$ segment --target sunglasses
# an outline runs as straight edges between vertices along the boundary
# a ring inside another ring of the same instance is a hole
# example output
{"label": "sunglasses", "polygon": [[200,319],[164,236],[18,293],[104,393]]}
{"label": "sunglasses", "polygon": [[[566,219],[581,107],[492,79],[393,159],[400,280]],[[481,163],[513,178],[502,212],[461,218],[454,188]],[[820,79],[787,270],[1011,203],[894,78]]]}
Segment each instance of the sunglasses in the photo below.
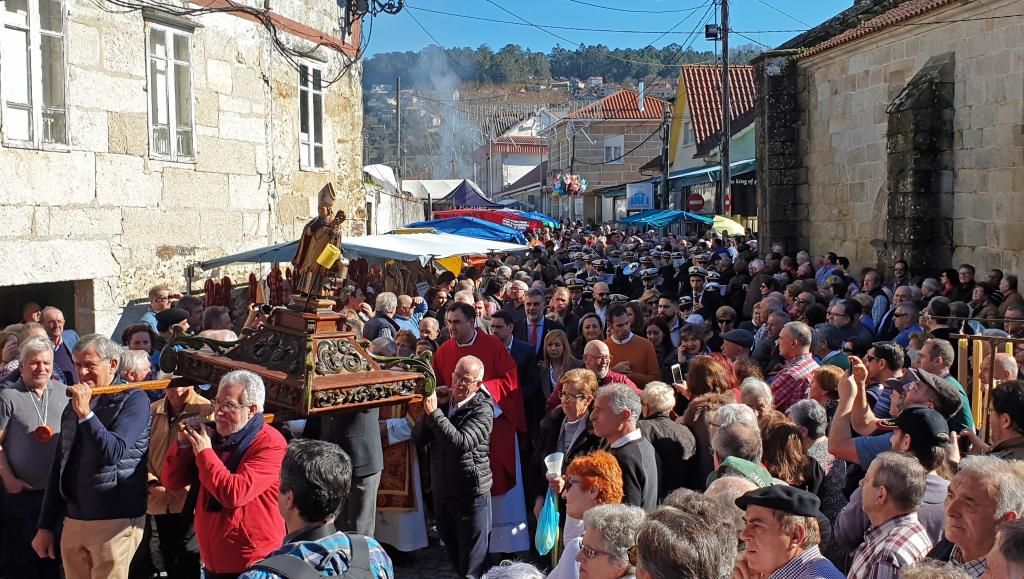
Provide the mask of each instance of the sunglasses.
{"label": "sunglasses", "polygon": [[730,324],[734,322],[736,320],[729,318],[725,318],[723,319],[719,319],[718,322],[720,324],[725,324],[729,323]]}

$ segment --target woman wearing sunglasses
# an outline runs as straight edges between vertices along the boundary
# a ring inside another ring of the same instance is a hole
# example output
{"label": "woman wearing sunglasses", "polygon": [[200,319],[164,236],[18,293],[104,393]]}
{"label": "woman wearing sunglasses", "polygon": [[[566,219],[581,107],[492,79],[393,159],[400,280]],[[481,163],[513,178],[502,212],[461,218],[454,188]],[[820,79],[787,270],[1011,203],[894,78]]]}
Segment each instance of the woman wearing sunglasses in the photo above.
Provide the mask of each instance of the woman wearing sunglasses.
{"label": "woman wearing sunglasses", "polygon": [[569,466],[564,477],[564,490],[566,521],[562,536],[566,548],[555,568],[547,579],[574,579],[580,576],[577,558],[583,543],[584,526],[583,522],[586,512],[599,505],[621,503],[623,495],[622,482],[622,472],[616,459],[607,451],[597,451],[576,458]]}

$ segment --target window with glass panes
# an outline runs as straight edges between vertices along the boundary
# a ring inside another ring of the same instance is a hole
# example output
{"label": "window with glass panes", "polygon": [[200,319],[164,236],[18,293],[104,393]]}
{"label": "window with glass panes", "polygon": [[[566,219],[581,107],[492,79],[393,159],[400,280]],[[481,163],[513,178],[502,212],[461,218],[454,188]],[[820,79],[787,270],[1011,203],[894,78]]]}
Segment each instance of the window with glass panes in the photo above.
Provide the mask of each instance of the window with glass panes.
{"label": "window with glass panes", "polygon": [[0,40],[0,101],[2,105],[4,142],[11,145],[38,147],[67,144],[65,88],[64,0],[4,0],[0,14],[1,33]]}
{"label": "window with glass panes", "polygon": [[323,92],[322,71],[318,68],[302,64],[299,71],[299,87],[300,131],[299,137],[300,153],[300,169],[319,169],[324,167],[323,140]]}
{"label": "window with glass panes", "polygon": [[150,101],[149,114],[151,156],[176,161],[191,161],[195,158],[194,138],[191,48],[191,34],[185,31],[149,23],[147,35],[149,88]]}

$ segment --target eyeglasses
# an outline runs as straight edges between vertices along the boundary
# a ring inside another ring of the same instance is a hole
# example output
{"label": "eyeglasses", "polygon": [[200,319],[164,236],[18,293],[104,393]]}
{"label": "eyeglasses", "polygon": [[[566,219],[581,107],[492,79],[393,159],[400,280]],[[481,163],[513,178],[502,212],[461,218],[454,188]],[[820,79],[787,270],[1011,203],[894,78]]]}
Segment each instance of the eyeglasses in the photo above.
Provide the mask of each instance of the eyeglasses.
{"label": "eyeglasses", "polygon": [[729,318],[725,318],[723,319],[719,319],[717,323],[722,324],[732,323],[736,320]]}
{"label": "eyeglasses", "polygon": [[241,409],[248,407],[248,405],[244,404],[237,404],[232,402],[213,400],[212,404],[215,410],[221,410],[225,412],[235,412]]}
{"label": "eyeglasses", "polygon": [[911,315],[907,313],[897,313],[893,315],[893,318],[897,318],[898,319],[908,317]]}
{"label": "eyeglasses", "polygon": [[168,295],[164,295],[166,296],[158,296],[154,298],[152,298],[156,301],[166,301],[170,300],[170,296]]}
{"label": "eyeglasses", "polygon": [[572,394],[567,392],[563,390],[560,394],[560,398],[563,400],[573,399],[579,401],[585,400],[588,397],[584,394]]}
{"label": "eyeglasses", "polygon": [[864,360],[867,362],[875,361],[880,359],[879,357],[868,354],[864,356]]}
{"label": "eyeglasses", "polygon": [[826,316],[827,318],[838,317],[850,317],[847,315],[842,313],[836,312],[830,312],[832,311],[828,312]]}
{"label": "eyeglasses", "polygon": [[584,543],[581,542],[580,551],[589,561],[599,556],[611,556],[608,552],[592,548]]}
{"label": "eyeglasses", "polygon": [[567,492],[575,485],[581,484],[581,480],[575,480],[570,478],[566,478],[564,485],[564,491]]}
{"label": "eyeglasses", "polygon": [[812,303],[811,302],[806,300],[800,299],[796,299],[795,302],[804,305],[809,305]]}
{"label": "eyeglasses", "polygon": [[585,353],[585,358],[589,358],[598,361],[610,361],[611,357],[610,355],[596,356],[598,355],[586,355]]}

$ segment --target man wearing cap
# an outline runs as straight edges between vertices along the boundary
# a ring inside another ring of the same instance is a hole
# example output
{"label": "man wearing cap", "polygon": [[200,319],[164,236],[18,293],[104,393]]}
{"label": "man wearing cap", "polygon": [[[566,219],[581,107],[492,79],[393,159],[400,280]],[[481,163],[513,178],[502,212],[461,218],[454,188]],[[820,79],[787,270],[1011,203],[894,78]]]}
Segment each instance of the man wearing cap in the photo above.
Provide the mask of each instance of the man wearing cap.
{"label": "man wearing cap", "polygon": [[871,529],[855,552],[848,577],[854,579],[896,578],[901,569],[925,558],[933,543],[916,515],[925,491],[926,481],[926,469],[914,458],[894,452],[887,452],[879,455],[869,468],[861,484],[863,495],[863,508],[871,522]]}
{"label": "man wearing cap", "polygon": [[189,328],[188,322],[189,312],[186,310],[178,308],[171,308],[162,311],[156,315],[158,338],[156,342],[153,346],[154,351],[161,350],[167,342],[173,338],[175,327],[180,328],[183,332],[187,332]]}
{"label": "man wearing cap", "polygon": [[735,500],[736,505],[745,511],[746,526],[740,535],[746,546],[743,558],[737,562],[738,576],[743,579],[766,577],[770,579],[800,579],[804,578],[841,579],[845,576],[827,559],[822,556],[818,546],[821,541],[821,533],[817,518],[821,500],[812,493],[789,486],[777,485],[752,490]]}
{"label": "man wearing cap", "polygon": [[708,275],[707,270],[699,266],[689,267],[688,286],[681,291],[681,296],[688,296],[692,298],[693,302],[693,311],[705,317],[711,317],[721,304],[720,294],[716,291],[711,291],[705,287]]}
{"label": "man wearing cap", "polygon": [[[851,361],[853,368],[852,376],[839,384],[839,403],[835,412],[829,442],[829,452],[835,457],[867,467],[878,454],[891,448],[890,434],[872,435],[878,427],[877,419],[868,402],[866,394],[861,391],[866,389],[867,370],[863,361],[855,357]],[[915,405],[925,406],[935,410],[948,421],[959,412],[961,405],[956,389],[947,381],[923,370],[911,369],[905,383],[895,383],[891,403],[891,413],[898,416],[903,409]],[[956,443],[945,446],[948,459],[954,463],[959,461],[959,453]],[[851,437],[851,428],[862,436],[855,438]]]}
{"label": "man wearing cap", "polygon": [[731,360],[734,364],[745,359],[749,358],[750,349],[753,345],[754,339],[753,333],[748,330],[742,329],[734,329],[720,334],[722,341],[721,352]]}
{"label": "man wearing cap", "polygon": [[[891,433],[891,450],[912,456],[922,465],[927,472],[925,489],[920,506],[917,510],[918,517],[933,542],[939,541],[942,537],[944,525],[944,506],[950,482],[938,475],[937,470],[945,461],[945,450],[952,440],[944,418],[934,410],[923,406],[909,406],[902,411],[897,418],[879,421],[876,426]],[[863,491],[859,488],[850,496],[850,502],[843,508],[834,525],[834,538],[837,544],[850,551],[856,548],[864,539],[865,533],[870,528],[870,522],[863,508]]]}

